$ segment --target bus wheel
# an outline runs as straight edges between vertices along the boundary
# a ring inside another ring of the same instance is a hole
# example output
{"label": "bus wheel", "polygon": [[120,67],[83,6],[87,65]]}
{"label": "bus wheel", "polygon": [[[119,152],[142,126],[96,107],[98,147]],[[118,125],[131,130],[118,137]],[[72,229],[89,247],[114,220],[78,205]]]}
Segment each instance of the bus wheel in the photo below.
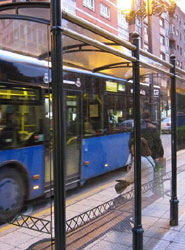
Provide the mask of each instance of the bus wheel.
{"label": "bus wheel", "polygon": [[23,206],[24,200],[24,186],[23,181],[19,173],[15,170],[11,168],[8,168],[0,170],[0,224],[8,222],[12,219],[19,213]]}

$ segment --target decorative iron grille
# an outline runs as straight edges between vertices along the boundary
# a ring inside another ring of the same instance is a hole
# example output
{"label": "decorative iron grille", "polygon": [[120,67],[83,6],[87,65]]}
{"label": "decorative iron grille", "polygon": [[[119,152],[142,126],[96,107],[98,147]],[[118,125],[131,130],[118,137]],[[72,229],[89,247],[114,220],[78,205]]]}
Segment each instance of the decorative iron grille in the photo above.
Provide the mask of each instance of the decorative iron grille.
{"label": "decorative iron grille", "polygon": [[[69,233],[86,224],[106,213],[111,212],[111,210],[117,209],[121,204],[122,206],[125,202],[126,203],[134,198],[134,189],[133,189],[128,192],[124,194],[119,195],[119,196],[104,203],[79,215],[76,216],[66,221],[66,232]],[[27,228],[44,233],[49,234],[51,234],[52,230],[51,229],[51,221],[40,218],[37,218],[32,216],[22,215],[18,215],[15,219],[8,223],[18,226]],[[155,186],[153,185],[158,185],[164,183],[164,181],[167,181],[171,179],[171,171],[170,171],[163,175],[162,175],[158,182],[152,181],[149,182],[142,185],[142,192],[144,193],[150,190]],[[185,171],[185,165],[181,165],[183,166],[178,167],[177,172],[178,174],[184,171]]]}

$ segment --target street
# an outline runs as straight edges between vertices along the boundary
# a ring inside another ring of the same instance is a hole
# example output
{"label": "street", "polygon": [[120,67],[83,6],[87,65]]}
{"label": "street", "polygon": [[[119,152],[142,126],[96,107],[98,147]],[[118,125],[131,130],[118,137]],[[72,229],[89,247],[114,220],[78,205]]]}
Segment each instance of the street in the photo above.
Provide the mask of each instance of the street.
{"label": "street", "polygon": [[[67,191],[66,196],[66,207],[70,205],[75,203],[80,200],[85,196],[87,197],[92,194],[104,189],[106,187],[114,185],[116,179],[123,177],[126,172],[126,168],[124,172],[122,168],[113,172],[102,175],[92,179],[86,182],[83,186]],[[37,214],[45,211],[49,212],[52,202],[53,204],[53,199],[47,198],[49,199],[45,199],[41,198],[40,199],[34,200],[28,203],[25,211],[24,212],[25,215],[31,215],[37,217]],[[171,134],[162,134],[161,137],[162,142],[164,150],[164,157],[168,160],[171,156]]]}

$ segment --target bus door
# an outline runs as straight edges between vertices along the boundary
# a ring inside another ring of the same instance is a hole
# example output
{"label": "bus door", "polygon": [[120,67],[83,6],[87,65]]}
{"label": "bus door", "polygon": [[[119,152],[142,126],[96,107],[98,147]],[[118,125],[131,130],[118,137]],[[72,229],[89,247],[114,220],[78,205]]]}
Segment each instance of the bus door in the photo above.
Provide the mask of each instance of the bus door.
{"label": "bus door", "polygon": [[[66,115],[66,182],[67,186],[74,184],[78,182],[80,178],[80,159],[81,149],[80,151],[81,145],[81,104],[80,106],[81,98],[81,93],[72,91],[65,91]],[[53,152],[52,154],[53,149],[52,138],[51,140],[53,134],[52,129],[52,94],[46,94],[45,97],[45,125],[44,123],[45,129],[45,187],[48,191],[50,187],[50,182],[53,181]]]}
{"label": "bus door", "polygon": [[80,179],[80,175],[81,145],[81,137],[82,125],[81,120],[82,122],[81,111],[81,92],[71,91],[66,91],[65,93],[66,107],[66,168],[67,186],[73,184],[77,183]]}

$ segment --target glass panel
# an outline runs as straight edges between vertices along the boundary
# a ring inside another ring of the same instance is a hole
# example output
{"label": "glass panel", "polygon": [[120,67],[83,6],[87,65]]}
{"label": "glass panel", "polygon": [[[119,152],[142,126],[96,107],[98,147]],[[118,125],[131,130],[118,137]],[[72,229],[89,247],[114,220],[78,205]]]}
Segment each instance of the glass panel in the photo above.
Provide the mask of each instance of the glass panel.
{"label": "glass panel", "polygon": [[[171,125],[167,127],[166,120],[171,121],[170,78],[163,74],[157,74],[153,73],[141,78],[142,84],[145,84],[145,88],[148,88],[148,92],[146,89],[146,95],[143,94],[141,98],[141,129],[142,143],[141,142],[142,163],[142,215],[144,234],[144,248],[154,248],[158,242],[160,237],[166,232],[166,228],[169,223],[170,214],[170,206],[169,201],[170,197],[171,159]],[[150,237],[157,239],[152,241]]]}
{"label": "glass panel", "polygon": [[176,115],[177,121],[177,174],[178,172],[177,179],[177,195],[179,202],[179,209],[178,216],[179,225],[181,225],[181,218],[183,217],[184,211],[183,209],[184,207],[180,205],[182,200],[183,200],[183,190],[184,181],[183,176],[185,165],[184,155],[185,145],[185,84],[184,77],[183,75],[178,73],[178,75],[182,78],[176,80],[176,95],[177,113],[177,117]]}
{"label": "glass panel", "polygon": [[[49,54],[49,33],[48,26],[21,20],[0,19],[0,25],[2,32],[0,42],[0,147],[0,231],[7,235],[8,230],[16,225],[17,234],[16,241],[14,236],[9,236],[5,241],[4,249],[15,248],[19,245],[21,249],[25,249],[38,240],[38,237],[45,238],[45,232],[50,236],[53,232],[52,217],[53,168],[52,167],[52,122],[49,83],[51,79],[49,72],[49,62],[36,59],[36,57],[43,53]],[[21,231],[25,233],[25,230],[35,231],[34,237],[30,242],[27,236],[19,242]],[[50,205],[48,210],[48,201]],[[6,225],[7,222],[12,225]]]}
{"label": "glass panel", "polygon": [[[129,90],[134,87],[131,82],[105,74],[95,73],[77,68],[65,67],[64,78],[64,87],[69,90],[72,91],[73,95],[67,91],[67,114],[66,118],[68,127],[68,121],[70,120],[69,128],[67,131],[68,141],[73,138],[74,148],[75,149],[76,138],[80,127],[82,133],[79,154],[80,158],[80,180],[76,179],[81,186],[79,189],[75,188],[67,194],[67,205],[66,209],[67,227],[67,249],[76,248],[85,248],[89,243],[92,247],[109,232],[114,235],[117,231],[124,234],[124,242],[127,246],[131,245],[132,229],[130,222],[130,217],[133,217],[133,184],[126,188],[123,193],[116,193],[115,185],[120,182],[115,181],[122,179],[125,175],[127,171],[127,167],[130,163],[129,154],[129,141],[131,130],[122,127],[121,122],[129,119],[133,119],[133,92]],[[74,240],[78,234],[74,227],[79,227],[84,223],[84,228],[81,239],[77,242]],[[67,172],[71,168],[74,157],[77,166],[78,162],[76,158],[75,152],[70,150],[69,155],[71,164],[67,165]],[[80,119],[73,122],[74,127],[71,133],[72,118],[77,119],[78,115],[77,109],[80,108]],[[81,106],[77,105],[77,91],[82,93],[81,102]],[[67,161],[68,159],[68,144],[67,146]],[[75,198],[70,200],[71,194]],[[69,232],[74,232],[73,237]],[[98,224],[101,217],[101,225]],[[109,128],[112,124],[112,130]],[[91,233],[93,229],[93,236]]]}

